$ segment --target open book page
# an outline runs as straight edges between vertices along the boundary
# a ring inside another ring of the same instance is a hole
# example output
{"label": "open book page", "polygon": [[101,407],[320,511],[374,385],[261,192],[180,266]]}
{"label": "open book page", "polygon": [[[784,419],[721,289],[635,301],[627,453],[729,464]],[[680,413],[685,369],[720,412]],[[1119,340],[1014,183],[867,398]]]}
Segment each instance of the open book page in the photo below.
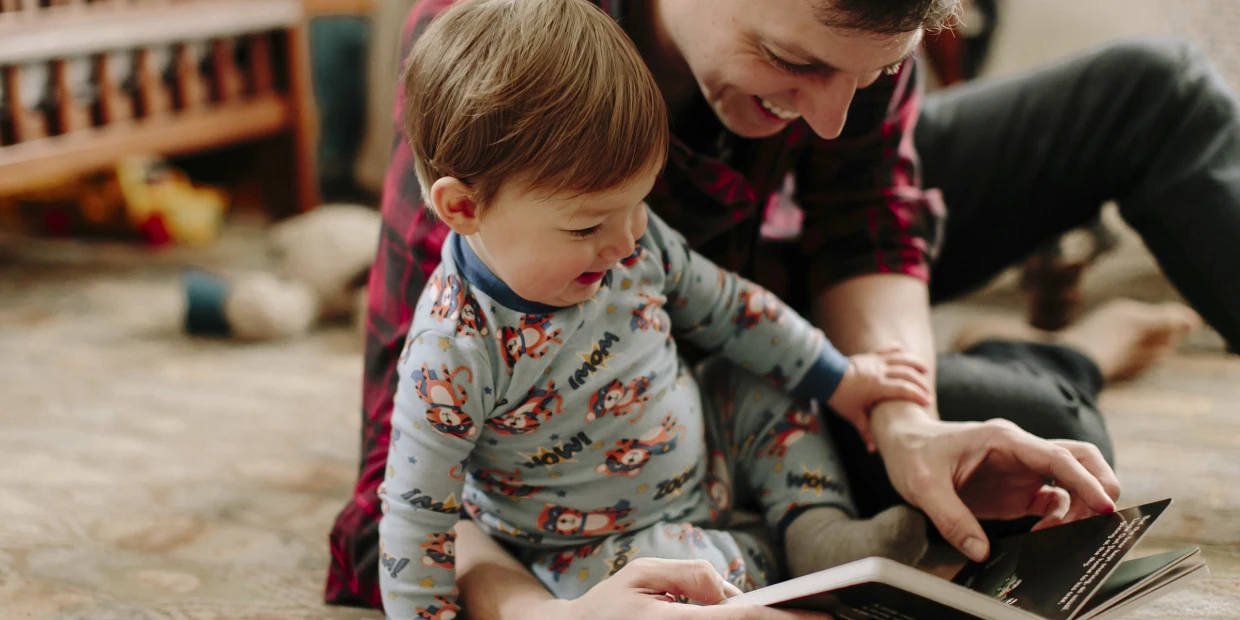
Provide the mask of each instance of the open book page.
{"label": "open book page", "polygon": [[1111,620],[1122,616],[1137,608],[1183,587],[1199,578],[1203,578],[1209,575],[1209,571],[1204,561],[1199,558],[1177,567],[1162,577],[1142,587],[1124,597],[1107,602],[1107,607],[1092,612],[1089,616],[1092,620]]}
{"label": "open book page", "polygon": [[1106,581],[1125,556],[1172,501],[1168,499],[1039,531],[992,541],[991,555],[985,563],[968,563],[952,581],[999,600],[1005,604],[1027,610],[1050,620],[1071,620]]}
{"label": "open book page", "polygon": [[824,593],[786,601],[772,606],[790,609],[803,609],[828,612],[837,620],[974,620],[980,616],[967,613],[931,599],[923,597],[894,586],[875,581],[848,586]]}
{"label": "open book page", "polygon": [[931,574],[886,559],[868,558],[769,586],[729,599],[721,604],[749,604],[829,612],[838,620],[1037,620],[1036,616],[1022,610],[1006,606],[990,598]]}
{"label": "open book page", "polygon": [[1153,584],[1162,583],[1161,577],[1169,577],[1168,573],[1189,558],[1199,555],[1198,547],[1171,551],[1142,558],[1124,561],[1081,609],[1079,613],[1079,618],[1088,618],[1109,606],[1116,604]]}

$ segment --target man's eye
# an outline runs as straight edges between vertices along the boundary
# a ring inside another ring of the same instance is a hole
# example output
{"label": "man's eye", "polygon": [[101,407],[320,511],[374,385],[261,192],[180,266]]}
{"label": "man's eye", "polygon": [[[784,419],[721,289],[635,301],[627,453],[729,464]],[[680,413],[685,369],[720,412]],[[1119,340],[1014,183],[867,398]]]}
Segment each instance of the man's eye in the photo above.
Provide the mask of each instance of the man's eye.
{"label": "man's eye", "polygon": [[570,234],[578,238],[586,238],[591,236],[598,232],[601,228],[601,225],[597,225],[583,229],[569,231]]}
{"label": "man's eye", "polygon": [[763,53],[769,63],[781,70],[792,75],[805,75],[813,73],[817,70],[817,66],[810,64],[795,64],[785,60],[777,56],[769,50],[764,49]]}

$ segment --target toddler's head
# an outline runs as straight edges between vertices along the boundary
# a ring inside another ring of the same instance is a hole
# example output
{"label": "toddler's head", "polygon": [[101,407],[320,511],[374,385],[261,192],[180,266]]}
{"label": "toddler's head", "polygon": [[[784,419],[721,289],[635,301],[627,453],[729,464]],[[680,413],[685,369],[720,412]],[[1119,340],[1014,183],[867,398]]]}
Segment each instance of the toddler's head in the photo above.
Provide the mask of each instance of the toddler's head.
{"label": "toddler's head", "polygon": [[412,150],[424,200],[455,231],[465,238],[490,269],[523,299],[558,306],[572,305],[592,297],[604,272],[632,253],[646,225],[644,200],[666,158],[669,137],[665,107],[656,83],[628,37],[603,11],[583,0],[464,0],[436,18],[412,48],[405,73],[404,132]]}

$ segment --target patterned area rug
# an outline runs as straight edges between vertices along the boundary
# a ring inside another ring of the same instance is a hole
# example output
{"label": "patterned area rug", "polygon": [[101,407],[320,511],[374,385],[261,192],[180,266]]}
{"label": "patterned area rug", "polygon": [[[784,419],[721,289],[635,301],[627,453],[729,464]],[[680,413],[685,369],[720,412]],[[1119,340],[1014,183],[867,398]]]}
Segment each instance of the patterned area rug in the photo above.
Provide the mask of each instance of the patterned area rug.
{"label": "patterned area rug", "polygon": [[377,614],[321,605],[329,525],[349,494],[356,469],[360,383],[360,344],[350,329],[336,328],[295,343],[251,346],[185,338],[178,330],[180,267],[189,263],[219,268],[256,266],[261,255],[253,238],[235,233],[209,253],[175,252],[154,255],[124,247],[24,244],[0,260],[0,551],[0,618],[157,619],[374,618]]}
{"label": "patterned area rug", "polygon": [[[250,345],[186,338],[178,331],[178,276],[186,264],[233,270],[263,265],[257,229],[240,225],[210,251],[149,252],[118,246],[0,240],[0,608],[2,617],[49,619],[154,619],[379,618],[378,613],[327,607],[320,603],[330,524],[349,494],[356,470],[360,363],[360,338],[348,327],[329,328],[291,343]],[[1143,618],[1240,618],[1240,410],[1240,364],[1223,357],[1208,338],[1135,383],[1109,391],[1103,404],[1116,439],[1127,505],[1173,495],[1177,501],[1159,523],[1141,553],[1201,544],[1214,576],[1137,612]],[[943,338],[972,315],[1014,312],[1017,300],[1003,283],[970,301],[939,309],[935,318]],[[1134,272],[1110,278],[1123,290],[1141,290],[1154,297],[1167,295],[1166,285],[1138,259]]]}

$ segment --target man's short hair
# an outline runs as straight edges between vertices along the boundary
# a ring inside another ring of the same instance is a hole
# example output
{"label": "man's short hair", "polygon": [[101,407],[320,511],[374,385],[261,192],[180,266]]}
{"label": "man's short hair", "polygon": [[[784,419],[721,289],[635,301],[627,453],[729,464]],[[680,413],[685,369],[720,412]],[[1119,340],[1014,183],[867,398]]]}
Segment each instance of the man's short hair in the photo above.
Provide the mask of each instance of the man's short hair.
{"label": "man's short hair", "polygon": [[816,16],[822,24],[835,28],[884,35],[901,34],[919,29],[936,30],[947,26],[960,9],[960,0],[814,0]]}

